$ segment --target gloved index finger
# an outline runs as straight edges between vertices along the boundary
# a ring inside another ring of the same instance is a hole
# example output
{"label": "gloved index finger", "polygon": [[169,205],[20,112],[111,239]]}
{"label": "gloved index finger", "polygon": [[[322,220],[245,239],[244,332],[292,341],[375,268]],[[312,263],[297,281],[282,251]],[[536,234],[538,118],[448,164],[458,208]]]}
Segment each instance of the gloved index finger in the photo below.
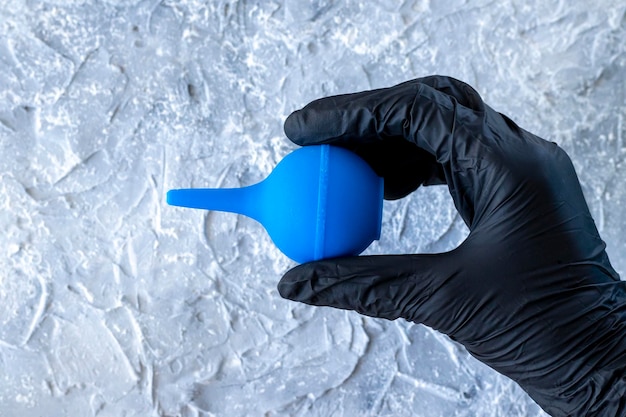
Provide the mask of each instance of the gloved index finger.
{"label": "gloved index finger", "polygon": [[299,145],[331,144],[350,149],[365,160],[379,176],[385,178],[385,199],[402,198],[423,184],[428,185],[445,183],[441,169],[434,156],[425,150],[419,148],[416,143],[407,137],[410,127],[407,123],[411,120],[412,107],[421,87],[418,79],[389,88],[323,98],[312,102],[302,109],[291,114],[285,122],[285,132],[292,141]]}
{"label": "gloved index finger", "polygon": [[[327,143],[348,147],[379,141],[392,137],[406,139],[433,155],[442,164],[449,158],[456,126],[458,113],[462,111],[464,120],[475,118],[484,108],[482,101],[477,93],[465,83],[448,77],[432,76],[406,82],[392,87],[329,97],[316,100],[290,115],[285,122],[285,133],[295,144],[306,145]],[[472,138],[455,138],[463,141]],[[468,150],[472,147],[460,147]]]}
{"label": "gloved index finger", "polygon": [[336,145],[350,147],[356,142],[360,143],[377,141],[390,136],[403,136],[404,123],[409,116],[411,105],[415,98],[418,87],[417,81],[411,81],[393,87],[334,96],[319,99],[310,103],[303,108],[292,113],[285,121],[284,128],[286,136],[295,143],[301,146],[328,143]]}

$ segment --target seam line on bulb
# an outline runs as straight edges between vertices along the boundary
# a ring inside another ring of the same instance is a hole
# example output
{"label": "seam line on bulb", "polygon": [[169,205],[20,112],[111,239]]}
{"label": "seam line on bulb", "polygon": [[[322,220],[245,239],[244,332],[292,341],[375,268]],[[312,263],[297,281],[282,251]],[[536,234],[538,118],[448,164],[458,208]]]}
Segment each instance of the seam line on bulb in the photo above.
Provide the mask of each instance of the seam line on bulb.
{"label": "seam line on bulb", "polygon": [[328,189],[329,163],[329,145],[321,145],[320,150],[320,167],[319,174],[317,208],[314,256],[315,260],[322,259],[324,255],[326,210]]}

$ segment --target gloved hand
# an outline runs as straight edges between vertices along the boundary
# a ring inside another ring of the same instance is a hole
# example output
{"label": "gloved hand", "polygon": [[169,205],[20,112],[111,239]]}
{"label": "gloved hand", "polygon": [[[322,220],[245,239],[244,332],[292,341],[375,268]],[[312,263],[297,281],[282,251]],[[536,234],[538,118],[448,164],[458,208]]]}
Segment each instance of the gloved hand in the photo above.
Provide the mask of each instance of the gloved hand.
{"label": "gloved hand", "polygon": [[410,81],[391,88],[318,99],[288,117],[285,123],[285,134],[298,145],[330,143],[348,148],[362,156],[385,180],[385,198],[400,198],[422,185],[446,183],[457,209],[471,232],[459,247],[447,253],[370,256],[330,259],[300,265],[287,272],[277,287],[283,297],[309,304],[355,310],[365,315],[389,319],[401,318],[430,326],[464,345],[473,356],[517,382],[544,410],[554,416],[626,416],[626,286],[611,265],[587,205],[571,160],[561,148],[518,127],[512,120],[488,107],[472,87],[451,78],[435,76]]}

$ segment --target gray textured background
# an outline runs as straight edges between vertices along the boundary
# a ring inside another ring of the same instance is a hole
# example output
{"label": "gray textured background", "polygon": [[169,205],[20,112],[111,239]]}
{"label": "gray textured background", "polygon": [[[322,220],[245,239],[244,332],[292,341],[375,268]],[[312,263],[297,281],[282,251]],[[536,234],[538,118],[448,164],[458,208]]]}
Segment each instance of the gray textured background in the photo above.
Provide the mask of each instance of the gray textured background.
{"label": "gray textured background", "polygon": [[[477,362],[445,337],[422,326],[364,318],[354,313],[300,305],[281,299],[274,286],[292,263],[275,249],[261,225],[241,216],[171,208],[163,202],[167,188],[247,186],[264,178],[293,147],[284,137],[281,126],[287,114],[320,96],[386,86],[429,74],[448,74],[471,83],[492,107],[509,115],[523,127],[563,146],[573,158],[591,209],[615,267],[626,275],[626,123],[626,6],[622,0],[391,1],[297,1],[13,0],[0,3],[0,416],[426,416],[540,416],[541,412],[516,385]],[[385,204],[383,236],[367,253],[435,252],[454,248],[467,234],[444,187],[422,189],[402,201]]]}

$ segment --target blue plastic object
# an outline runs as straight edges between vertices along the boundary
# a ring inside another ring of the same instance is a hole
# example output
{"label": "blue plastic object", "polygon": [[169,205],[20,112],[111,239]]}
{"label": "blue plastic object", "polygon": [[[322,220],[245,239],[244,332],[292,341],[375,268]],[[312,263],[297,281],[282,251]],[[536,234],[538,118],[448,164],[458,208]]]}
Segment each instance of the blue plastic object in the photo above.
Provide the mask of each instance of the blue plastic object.
{"label": "blue plastic object", "polygon": [[381,231],[383,198],[383,179],[377,176],[367,163],[355,154],[343,148],[327,145],[301,147],[285,157],[265,180],[247,187],[231,189],[188,189],[170,190],[167,194],[167,204],[185,207],[238,213],[251,217],[262,224],[278,248],[291,259],[300,263],[327,258],[360,254],[375,240],[379,239]]}

